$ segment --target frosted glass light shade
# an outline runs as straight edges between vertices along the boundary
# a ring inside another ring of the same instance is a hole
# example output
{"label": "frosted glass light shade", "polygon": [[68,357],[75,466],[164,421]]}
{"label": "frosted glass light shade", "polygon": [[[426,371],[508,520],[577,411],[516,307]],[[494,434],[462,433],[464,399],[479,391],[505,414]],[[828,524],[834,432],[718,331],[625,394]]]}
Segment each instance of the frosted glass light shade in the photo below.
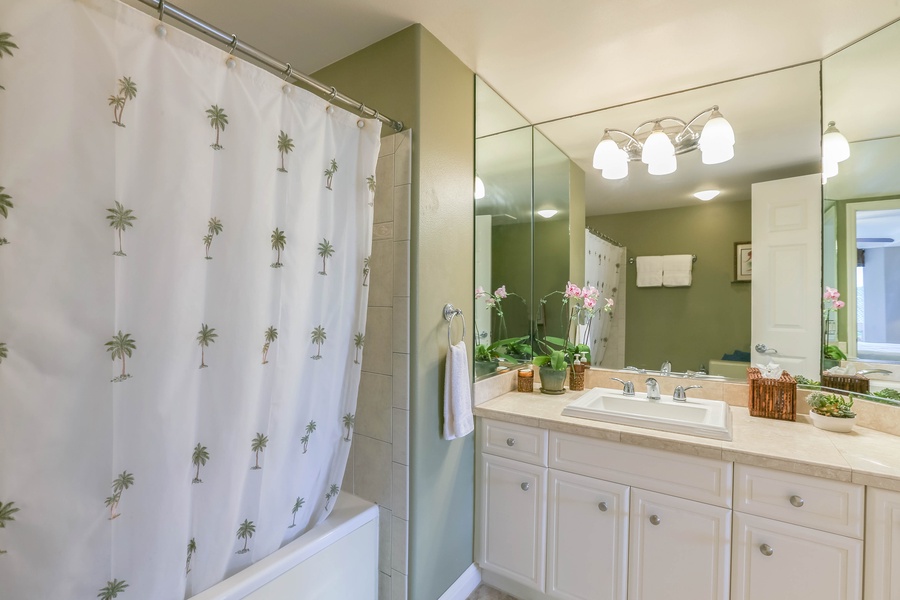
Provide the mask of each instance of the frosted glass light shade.
{"label": "frosted glass light shade", "polygon": [[823,160],[835,163],[842,162],[850,157],[850,150],[849,143],[845,136],[835,127],[835,121],[830,121],[823,135],[822,146]]}
{"label": "frosted glass light shade", "polygon": [[714,164],[718,164],[726,162],[734,157],[734,150],[733,145],[723,145],[725,146],[714,147],[706,147],[700,146],[702,163],[710,165]]}
{"label": "frosted glass light shade", "polygon": [[677,168],[677,161],[675,155],[673,154],[670,156],[651,163],[648,166],[648,173],[652,175],[665,175],[673,173]]}
{"label": "frosted glass light shade", "polygon": [[557,210],[549,209],[544,209],[546,210],[541,210],[537,211],[537,214],[544,218],[548,219],[552,217],[558,213],[558,211]]}
{"label": "frosted glass light shade", "polygon": [[602,178],[609,180],[618,180],[627,177],[628,173],[628,160],[626,152],[620,149],[617,154],[615,159],[607,166],[602,171]]}
{"label": "frosted glass light shade", "polygon": [[704,190],[692,194],[697,198],[702,201],[709,201],[719,195],[720,191],[718,190]]}
{"label": "frosted glass light shade", "polygon": [[484,184],[481,178],[476,175],[475,180],[474,199],[477,200],[484,198],[486,193]]}
{"label": "frosted glass light shade", "polygon": [[593,168],[598,169],[604,169],[611,165],[617,159],[617,155],[620,150],[616,142],[612,140],[608,133],[604,133],[603,137],[596,148],[593,157]]}
{"label": "frosted glass light shade", "polygon": [[735,141],[735,137],[733,129],[729,122],[724,118],[718,110],[714,110],[709,119],[702,129],[699,144],[702,147],[709,145],[715,148],[727,145],[734,145]]}
{"label": "frosted glass light shade", "polygon": [[648,165],[662,161],[674,156],[674,146],[668,136],[663,132],[661,128],[657,125],[644,143],[641,158],[642,162]]}
{"label": "frosted glass light shade", "polygon": [[823,158],[823,182],[829,178],[833,177],[837,175],[839,171],[838,164],[836,161],[831,161]]}

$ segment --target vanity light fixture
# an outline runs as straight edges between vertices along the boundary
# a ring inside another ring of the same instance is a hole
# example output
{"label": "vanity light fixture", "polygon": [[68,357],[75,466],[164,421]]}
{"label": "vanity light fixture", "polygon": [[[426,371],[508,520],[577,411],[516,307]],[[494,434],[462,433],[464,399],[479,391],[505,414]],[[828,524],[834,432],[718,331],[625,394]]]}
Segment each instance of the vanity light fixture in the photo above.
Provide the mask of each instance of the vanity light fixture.
{"label": "vanity light fixture", "polygon": [[548,219],[552,217],[558,213],[558,211],[556,210],[551,209],[547,209],[543,210],[540,210],[536,213],[544,218]]}
{"label": "vanity light fixture", "polygon": [[850,155],[850,150],[849,143],[845,136],[836,128],[834,121],[830,121],[826,129],[823,134],[822,143],[822,166],[823,184],[830,178],[838,174],[838,163],[847,160]]}
{"label": "vanity light fixture", "polygon": [[696,198],[702,201],[709,201],[711,200],[720,194],[720,190],[706,190],[700,191],[693,194]]}
{"label": "vanity light fixture", "polygon": [[480,177],[476,175],[475,177],[474,198],[475,200],[479,200],[484,198],[486,194],[484,185],[483,181]]}
{"label": "vanity light fixture", "polygon": [[[604,179],[622,179],[628,175],[628,162],[640,161],[648,165],[648,173],[655,175],[664,175],[674,172],[677,168],[676,155],[700,149],[703,164],[718,164],[733,159],[735,138],[733,128],[718,110],[716,105],[703,111],[687,122],[675,117],[665,117],[644,122],[631,133],[615,129],[606,129],[593,155],[593,167],[602,171]],[[610,134],[615,134],[624,138],[623,142],[617,143]],[[708,116],[704,125],[698,128],[697,123],[703,116]]]}

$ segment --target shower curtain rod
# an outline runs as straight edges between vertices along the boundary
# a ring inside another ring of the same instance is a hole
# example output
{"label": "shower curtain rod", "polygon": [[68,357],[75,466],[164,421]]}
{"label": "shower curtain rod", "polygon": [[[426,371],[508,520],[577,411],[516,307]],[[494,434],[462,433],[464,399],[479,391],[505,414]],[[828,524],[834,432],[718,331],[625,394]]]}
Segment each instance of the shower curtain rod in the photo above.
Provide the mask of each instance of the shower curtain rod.
{"label": "shower curtain rod", "polygon": [[363,116],[372,117],[388,125],[393,129],[398,132],[403,130],[403,123],[392,119],[339,92],[332,86],[328,86],[305,74],[295,71],[288,63],[284,63],[250,45],[240,41],[235,34],[228,34],[224,31],[196,17],[184,10],[164,0],[139,0],[144,4],[154,8],[158,11],[160,22],[166,14],[198,31],[202,32],[220,42],[227,44],[229,52],[233,53],[239,51],[273,69],[278,71],[287,78],[292,78],[317,91],[327,95],[329,101],[339,101],[358,110]]}
{"label": "shower curtain rod", "polygon": [[600,238],[618,247],[625,247],[621,243],[604,234],[597,231],[590,227],[587,227],[588,231]]}

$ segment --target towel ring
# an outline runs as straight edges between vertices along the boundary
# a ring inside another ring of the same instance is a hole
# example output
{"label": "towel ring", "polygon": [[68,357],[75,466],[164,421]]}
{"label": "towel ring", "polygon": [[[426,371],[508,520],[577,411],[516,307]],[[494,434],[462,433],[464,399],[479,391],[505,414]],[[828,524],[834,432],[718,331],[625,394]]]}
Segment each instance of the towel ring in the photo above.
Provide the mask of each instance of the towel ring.
{"label": "towel ring", "polygon": [[466,337],[466,327],[464,315],[462,310],[453,307],[453,305],[448,303],[443,308],[442,314],[444,318],[448,323],[448,345],[453,346],[451,334],[453,320],[457,315],[461,317],[463,326],[462,336],[460,341],[464,341]]}

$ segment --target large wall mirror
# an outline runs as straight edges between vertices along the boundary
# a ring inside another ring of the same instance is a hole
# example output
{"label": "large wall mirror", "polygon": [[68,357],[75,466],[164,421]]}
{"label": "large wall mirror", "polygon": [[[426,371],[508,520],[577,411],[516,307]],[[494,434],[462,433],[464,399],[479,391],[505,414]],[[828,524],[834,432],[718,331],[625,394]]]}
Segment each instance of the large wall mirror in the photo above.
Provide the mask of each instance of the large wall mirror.
{"label": "large wall mirror", "polygon": [[837,365],[868,373],[870,392],[885,394],[884,389],[900,389],[900,170],[896,167],[900,156],[900,113],[897,109],[897,99],[900,95],[900,23],[895,23],[822,60],[823,121],[832,121],[849,142],[849,157],[837,164],[837,172],[828,177],[824,187],[823,283],[840,293],[841,308],[828,311],[835,304],[826,302],[824,339],[826,367]]}

